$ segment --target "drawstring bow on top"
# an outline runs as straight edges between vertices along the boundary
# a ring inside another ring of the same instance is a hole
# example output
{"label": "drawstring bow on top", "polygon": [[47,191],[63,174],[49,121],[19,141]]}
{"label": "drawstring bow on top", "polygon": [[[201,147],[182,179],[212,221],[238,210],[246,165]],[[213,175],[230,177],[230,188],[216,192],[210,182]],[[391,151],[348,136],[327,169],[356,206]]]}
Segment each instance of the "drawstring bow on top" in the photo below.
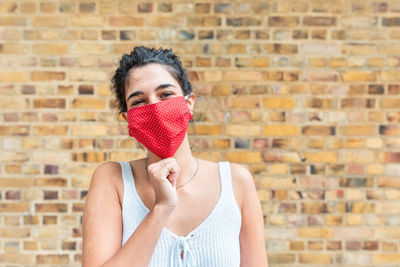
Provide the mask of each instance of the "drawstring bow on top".
{"label": "drawstring bow on top", "polygon": [[[187,237],[177,236],[179,237],[175,237],[175,239],[172,245],[170,257],[170,267],[193,267],[197,264],[195,264],[194,256],[192,252],[189,244],[187,240],[193,236],[189,236]],[[181,258],[181,254],[183,251],[183,258]]]}

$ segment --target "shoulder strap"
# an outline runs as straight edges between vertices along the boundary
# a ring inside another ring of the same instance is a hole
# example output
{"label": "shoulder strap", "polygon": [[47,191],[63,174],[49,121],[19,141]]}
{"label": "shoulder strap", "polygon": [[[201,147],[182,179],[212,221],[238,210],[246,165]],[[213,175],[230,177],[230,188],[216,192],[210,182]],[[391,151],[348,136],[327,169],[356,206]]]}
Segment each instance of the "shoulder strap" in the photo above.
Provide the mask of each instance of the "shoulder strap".
{"label": "shoulder strap", "polygon": [[[129,162],[119,161],[121,168],[123,182],[124,188],[123,200],[125,200],[127,197],[132,195],[132,193],[128,191],[132,190],[136,190],[132,172]],[[123,205],[125,202],[126,201],[123,201]]]}
{"label": "shoulder strap", "polygon": [[228,162],[219,162],[219,171],[221,183],[221,194],[225,195],[229,195],[228,196],[233,194],[232,179],[231,174],[230,163]]}

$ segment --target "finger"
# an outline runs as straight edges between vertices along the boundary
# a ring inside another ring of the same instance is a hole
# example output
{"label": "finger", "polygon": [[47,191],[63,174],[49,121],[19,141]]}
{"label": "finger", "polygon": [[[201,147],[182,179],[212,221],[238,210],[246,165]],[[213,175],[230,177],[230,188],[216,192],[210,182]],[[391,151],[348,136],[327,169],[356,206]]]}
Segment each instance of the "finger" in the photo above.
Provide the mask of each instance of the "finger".
{"label": "finger", "polygon": [[176,182],[177,174],[178,173],[172,172],[167,176],[167,178],[171,184],[175,187],[176,186]]}

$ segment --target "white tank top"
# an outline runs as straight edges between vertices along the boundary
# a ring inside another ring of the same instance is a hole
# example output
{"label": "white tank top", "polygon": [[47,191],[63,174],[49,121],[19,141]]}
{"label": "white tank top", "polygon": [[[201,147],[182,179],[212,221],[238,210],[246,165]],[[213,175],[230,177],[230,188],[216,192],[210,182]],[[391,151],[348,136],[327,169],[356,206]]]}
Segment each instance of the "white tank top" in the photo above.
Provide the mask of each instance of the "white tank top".
{"label": "white tank top", "polygon": [[[219,200],[207,218],[197,227],[186,236],[179,236],[165,228],[162,231],[153,253],[149,266],[154,267],[196,266],[199,267],[234,267],[240,265],[240,248],[239,237],[241,226],[241,214],[235,198],[232,183],[229,162],[219,162],[219,175],[221,183],[221,190]],[[136,190],[132,171],[129,162],[118,162],[121,164],[124,189],[122,212],[123,231],[122,242],[122,247],[140,224],[149,211],[140,198]],[[183,250],[183,260],[180,256]]]}

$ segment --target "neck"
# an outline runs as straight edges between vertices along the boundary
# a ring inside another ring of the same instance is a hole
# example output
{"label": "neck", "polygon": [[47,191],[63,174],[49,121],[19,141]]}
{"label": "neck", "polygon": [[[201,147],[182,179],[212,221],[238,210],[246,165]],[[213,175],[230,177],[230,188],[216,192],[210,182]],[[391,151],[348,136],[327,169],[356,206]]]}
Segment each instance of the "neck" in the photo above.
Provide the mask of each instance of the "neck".
{"label": "neck", "polygon": [[[181,185],[187,181],[194,173],[195,169],[195,166],[189,143],[188,136],[189,135],[186,135],[182,143],[178,149],[173,157],[177,162],[178,165],[180,169],[180,172],[176,182],[176,186]],[[159,161],[162,159],[150,151],[148,151],[148,164],[151,164]]]}

